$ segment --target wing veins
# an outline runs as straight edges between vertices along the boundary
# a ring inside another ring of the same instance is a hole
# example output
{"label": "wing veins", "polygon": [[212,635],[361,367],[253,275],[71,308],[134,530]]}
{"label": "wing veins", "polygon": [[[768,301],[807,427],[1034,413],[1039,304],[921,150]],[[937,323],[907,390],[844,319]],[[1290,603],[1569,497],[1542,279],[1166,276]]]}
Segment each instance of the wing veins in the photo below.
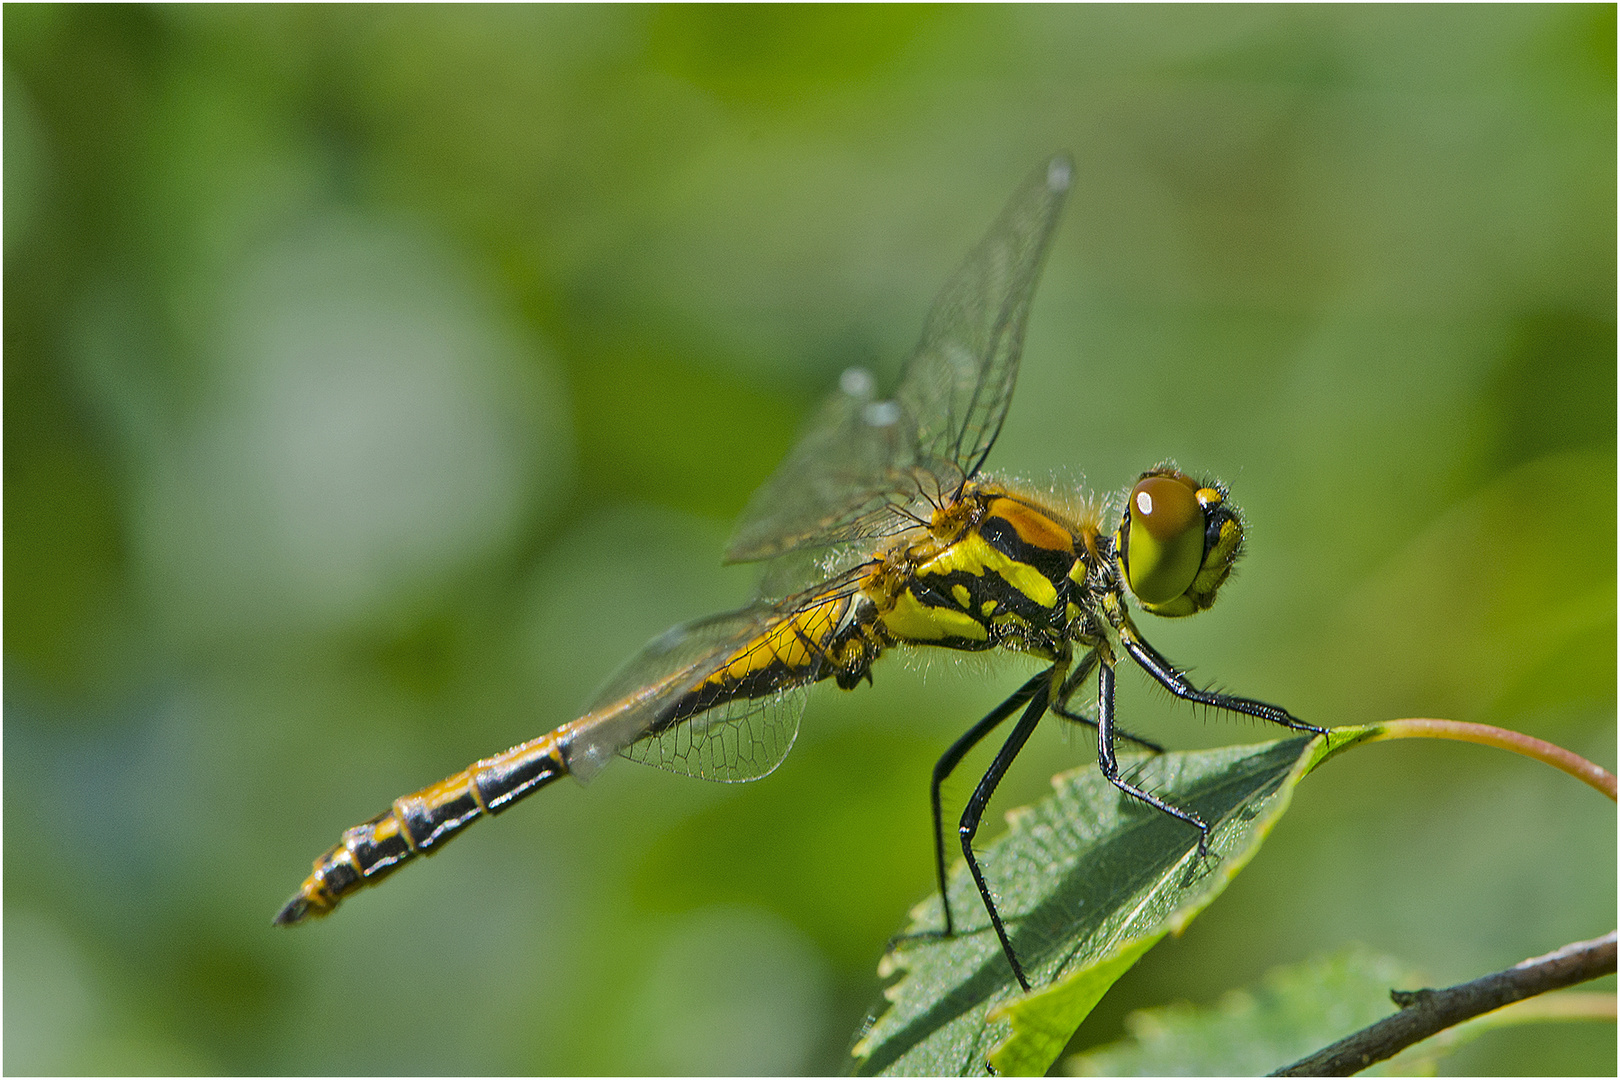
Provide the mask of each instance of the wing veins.
{"label": "wing veins", "polygon": [[[778,472],[758,491],[734,531],[728,561],[775,558],[802,549],[896,534],[909,526],[890,529],[885,519],[925,523],[908,511],[918,497],[939,505],[938,495],[959,490],[980,471],[1003,426],[1014,382],[1030,300],[1067,191],[1073,164],[1064,156],[1055,157],[1027,179],[980,242],[950,276],[931,307],[894,399],[886,402],[870,401],[871,380],[864,372],[846,372],[842,393],[833,395]],[[928,498],[922,477],[932,479],[936,497]]]}

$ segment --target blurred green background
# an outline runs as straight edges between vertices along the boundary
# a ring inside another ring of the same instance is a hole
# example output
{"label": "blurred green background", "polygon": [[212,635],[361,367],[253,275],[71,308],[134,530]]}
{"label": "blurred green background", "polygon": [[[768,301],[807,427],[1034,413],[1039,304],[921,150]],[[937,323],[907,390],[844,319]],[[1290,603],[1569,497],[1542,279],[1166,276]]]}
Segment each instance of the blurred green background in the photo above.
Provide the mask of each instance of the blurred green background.
{"label": "blurred green background", "polygon": [[[272,930],[268,920],[337,835],[402,794],[570,718],[600,680],[655,632],[746,599],[754,571],[718,566],[729,523],[844,366],[862,362],[892,381],[936,289],[1037,161],[1071,149],[1077,181],[1033,310],[1019,392],[991,466],[1007,475],[1115,492],[1162,458],[1226,479],[1250,521],[1249,555],[1212,613],[1145,629],[1196,676],[1332,725],[1422,714],[1511,725],[1615,766],[1616,16],[1614,7],[60,8],[4,8],[5,1071],[24,1072],[835,1072],[874,989],[882,944],[931,887],[926,786],[933,759],[1026,670],[921,654],[886,661],[858,693],[816,689],[794,755],[763,783],[714,786],[622,763],[585,788],[564,783],[307,928]],[[1127,1009],[1182,999],[1206,1003],[1274,966],[1358,940],[1451,983],[1614,928],[1615,807],[1561,773],[1477,746],[1406,742],[1357,750],[1310,779],[1261,856],[1187,933],[1153,951],[1079,1031],[1076,1048],[1117,1039]],[[1459,1072],[1614,1072],[1614,1029],[1591,1025],[1490,1035],[1450,1064]],[[1272,738],[1278,731],[1176,706],[1133,671],[1120,680],[1127,726],[1182,748]],[[1055,728],[1039,734],[997,798],[993,821],[1095,750]]]}

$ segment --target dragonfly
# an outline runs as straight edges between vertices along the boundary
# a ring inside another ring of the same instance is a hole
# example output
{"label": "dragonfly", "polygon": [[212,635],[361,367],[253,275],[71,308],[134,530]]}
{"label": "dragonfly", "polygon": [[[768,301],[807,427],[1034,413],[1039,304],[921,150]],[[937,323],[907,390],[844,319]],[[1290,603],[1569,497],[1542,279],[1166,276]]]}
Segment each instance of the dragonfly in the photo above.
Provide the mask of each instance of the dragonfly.
{"label": "dragonfly", "polygon": [[[985,809],[1014,759],[1046,713],[1096,729],[1100,772],[1123,794],[1197,829],[1199,855],[1207,853],[1211,824],[1131,782],[1115,755],[1119,738],[1161,749],[1115,728],[1115,668],[1125,656],[1177,698],[1315,734],[1323,731],[1270,704],[1198,688],[1138,632],[1132,606],[1161,617],[1186,617],[1210,608],[1243,548],[1244,523],[1225,486],[1162,463],[1140,475],[1112,532],[1095,502],[1040,494],[982,472],[1012,398],[1033,294],[1074,174],[1071,158],[1060,154],[1036,168],[936,297],[893,397],[879,400],[866,370],[849,369],[781,466],[748,502],[725,551],[727,562],[766,561],[759,598],[745,608],[682,624],[657,637],[610,678],[581,716],[398,800],[382,813],[344,833],[273,920],[286,926],[332,912],[345,897],[440,847],[481,817],[498,814],[566,775],[585,781],[620,756],[712,781],[743,782],[772,773],[794,744],[808,688],[829,678],[846,691],[872,679],[872,667],[887,651],[909,647],[1008,652],[1035,658],[1042,668],[954,742],[933,768],[930,785],[935,867],[947,937],[959,929],[949,903],[941,786],[971,750],[1016,713],[1018,718],[957,821],[961,851],[1013,974],[1025,991],[1031,987],[973,847]],[[1094,675],[1094,716],[1074,699]]]}

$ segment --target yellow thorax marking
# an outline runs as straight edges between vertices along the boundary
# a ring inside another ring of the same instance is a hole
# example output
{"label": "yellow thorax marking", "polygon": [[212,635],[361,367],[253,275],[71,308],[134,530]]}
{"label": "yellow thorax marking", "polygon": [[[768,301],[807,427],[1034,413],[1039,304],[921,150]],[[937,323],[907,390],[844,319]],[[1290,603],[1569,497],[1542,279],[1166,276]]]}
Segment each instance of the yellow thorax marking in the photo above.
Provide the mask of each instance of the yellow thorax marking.
{"label": "yellow thorax marking", "polygon": [[989,545],[977,531],[972,531],[917,568],[917,576],[944,575],[959,571],[982,577],[987,570],[993,571],[1039,606],[1049,608],[1055,605],[1057,598],[1056,587],[1039,570],[1028,564],[1017,562]]}
{"label": "yellow thorax marking", "polygon": [[914,641],[936,641],[951,637],[977,641],[988,641],[988,632],[983,625],[964,612],[946,607],[929,607],[919,602],[908,589],[897,596],[892,609],[884,615],[883,622],[897,638]]}

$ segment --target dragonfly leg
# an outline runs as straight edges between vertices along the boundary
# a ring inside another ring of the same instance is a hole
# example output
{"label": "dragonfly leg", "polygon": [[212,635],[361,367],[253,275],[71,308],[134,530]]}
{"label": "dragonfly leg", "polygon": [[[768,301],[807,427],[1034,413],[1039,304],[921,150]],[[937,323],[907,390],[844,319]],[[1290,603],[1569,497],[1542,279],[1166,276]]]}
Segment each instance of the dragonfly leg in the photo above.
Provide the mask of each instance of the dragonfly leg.
{"label": "dragonfly leg", "polygon": [[1294,717],[1283,708],[1249,699],[1198,689],[1172,664],[1136,633],[1135,628],[1127,624],[1122,628],[1121,640],[1134,661],[1156,681],[1177,698],[1266,720],[1294,730],[1322,735],[1327,734],[1327,729],[1306,723]]}
{"label": "dragonfly leg", "polygon": [[1050,670],[1037,674],[960,737],[934,765],[930,789],[934,831],[936,873],[944,915],[944,933],[946,937],[954,935],[954,926],[948,895],[941,794],[941,785],[968,752],[1005,719],[1029,700],[1043,680],[1049,679],[1051,674]]}
{"label": "dragonfly leg", "polygon": [[1201,857],[1207,853],[1210,828],[1198,815],[1174,806],[1121,778],[1115,754],[1114,704],[1115,674],[1112,665],[1104,664],[1099,671],[1098,709],[1099,765],[1104,777],[1120,791],[1194,827],[1199,830],[1199,852]]}
{"label": "dragonfly leg", "polygon": [[[1095,729],[1099,726],[1096,720],[1070,710],[1065,706],[1053,703],[1050,710],[1064,720]],[[1114,733],[1116,738],[1133,743],[1154,754],[1161,754],[1165,752],[1164,746],[1116,728]]]}
{"label": "dragonfly leg", "polygon": [[1050,689],[1049,684],[1036,686],[1023,715],[998,753],[969,800],[960,821],[959,832],[965,858],[1012,970],[1022,988],[1028,992],[1031,986],[1016,956],[1002,920],[973,851],[972,844],[987,805],[1001,779],[1030,736],[1047,709]]}
{"label": "dragonfly leg", "polygon": [[[1065,681],[1057,699],[1050,703],[1051,712],[1063,719],[1095,729],[1098,725],[1096,721],[1068,708],[1068,704],[1085,678],[1089,676],[1098,663],[1097,651],[1093,650],[1085,655]],[[1134,743],[1155,754],[1164,753],[1164,748],[1158,744],[1116,728],[1115,737]]]}

